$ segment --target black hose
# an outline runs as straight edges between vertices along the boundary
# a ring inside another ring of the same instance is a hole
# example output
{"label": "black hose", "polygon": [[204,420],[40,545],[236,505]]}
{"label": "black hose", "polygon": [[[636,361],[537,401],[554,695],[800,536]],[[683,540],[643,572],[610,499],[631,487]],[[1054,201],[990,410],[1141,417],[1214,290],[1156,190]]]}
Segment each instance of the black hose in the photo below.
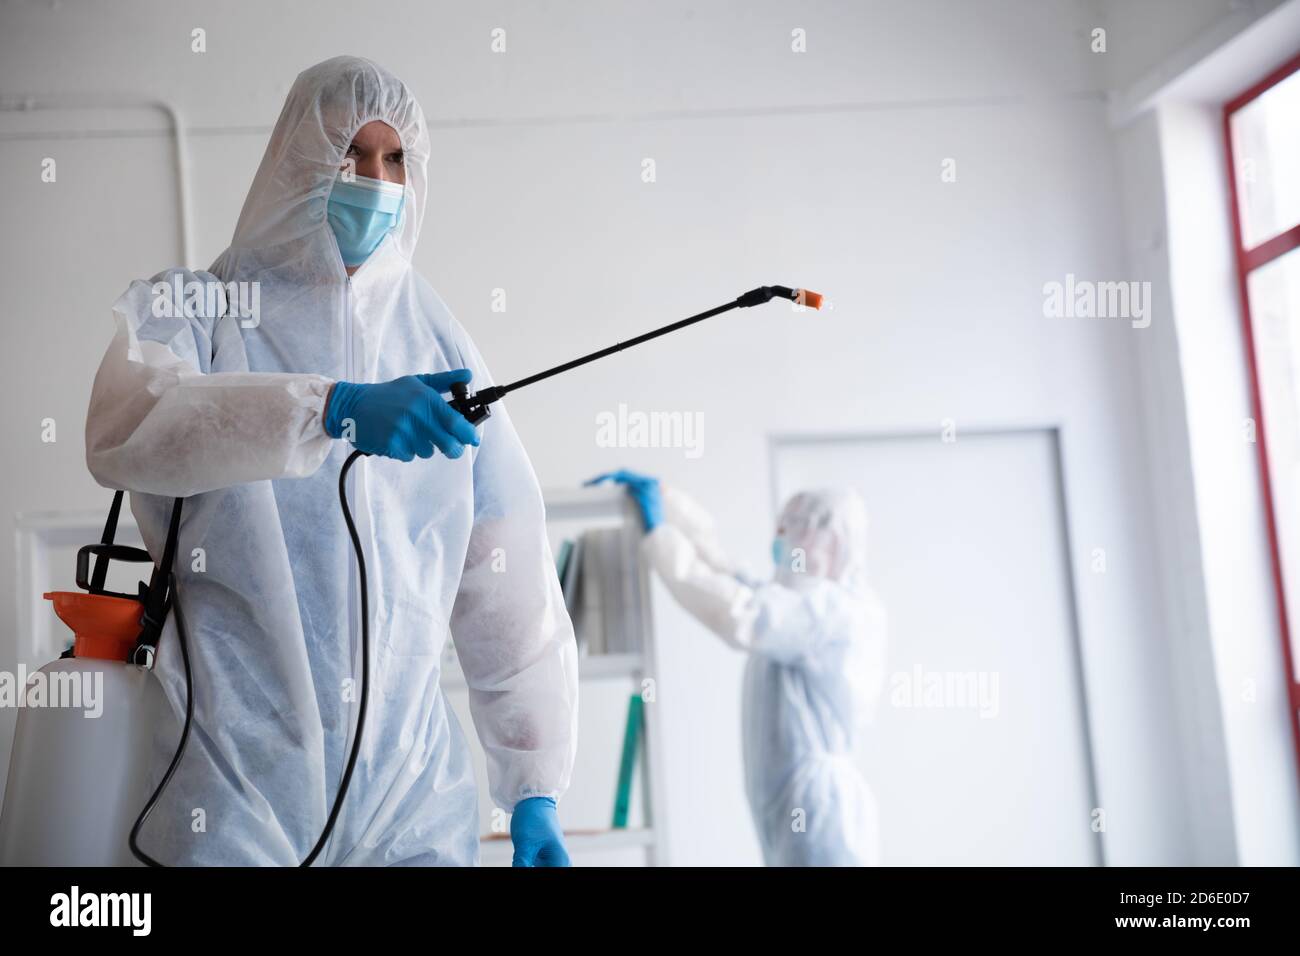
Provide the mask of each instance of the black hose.
{"label": "black hose", "polygon": [[[369,663],[368,601],[366,567],[360,540],[347,500],[345,479],[355,461],[365,453],[355,450],[346,460],[340,472],[339,483],[340,504],[357,560],[360,590],[362,649],[362,682],[356,731],[343,777],[322,833],[312,850],[299,866],[308,867],[312,865],[330,838],[349,788],[359,754],[368,703]],[[145,853],[138,845],[138,835],[171,780],[182,758],[191,733],[194,713],[193,679],[186,629],[176,587],[175,574],[169,574],[169,583],[184,667],[186,688],[186,714],[179,744],[161,781],[139,815],[130,833],[129,844],[132,853],[143,863],[152,867],[167,866]]]}
{"label": "black hose", "polygon": [[346,796],[359,754],[368,703],[369,671],[368,594],[365,560],[359,536],[348,504],[346,492],[346,478],[354,462],[365,453],[358,450],[351,453],[340,470],[339,487],[339,498],[342,511],[352,542],[357,561],[360,592],[362,649],[362,680],[357,723],[353,742],[344,774],[332,808],[324,828],[314,848],[300,866],[305,867],[311,866],[327,842],[332,832]]}
{"label": "black hose", "polygon": [[186,683],[186,713],[179,745],[161,781],[137,818],[129,836],[129,845],[132,852],[141,862],[151,867],[162,867],[167,866],[145,853],[138,845],[138,837],[144,824],[154,809],[163,792],[172,779],[185,751],[190,736],[194,712],[194,702],[192,670],[183,615],[177,595],[175,576],[173,572],[169,577],[168,584],[172,597],[172,605],[176,616]]}

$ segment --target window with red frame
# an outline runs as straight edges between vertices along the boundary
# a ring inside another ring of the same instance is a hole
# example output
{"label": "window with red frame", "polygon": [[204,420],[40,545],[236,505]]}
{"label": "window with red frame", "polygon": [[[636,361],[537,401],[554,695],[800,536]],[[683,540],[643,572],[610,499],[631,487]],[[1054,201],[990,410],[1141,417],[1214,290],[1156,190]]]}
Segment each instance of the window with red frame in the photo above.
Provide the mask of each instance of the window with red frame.
{"label": "window with red frame", "polygon": [[1238,277],[1252,384],[1256,440],[1259,452],[1290,702],[1290,715],[1298,758],[1300,762],[1300,675],[1297,671],[1296,629],[1300,627],[1300,55],[1225,106],[1224,120],[1228,152]]}

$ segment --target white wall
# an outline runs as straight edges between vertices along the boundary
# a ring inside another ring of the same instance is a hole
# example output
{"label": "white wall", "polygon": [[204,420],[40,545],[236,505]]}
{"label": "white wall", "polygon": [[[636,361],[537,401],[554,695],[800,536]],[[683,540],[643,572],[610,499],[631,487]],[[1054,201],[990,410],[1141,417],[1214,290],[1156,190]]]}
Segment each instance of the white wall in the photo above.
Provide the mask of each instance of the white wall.
{"label": "white wall", "polygon": [[[1242,336],[1228,207],[1226,158],[1220,110],[1170,104],[1161,108],[1159,117],[1170,206],[1170,252],[1183,365],[1187,375],[1188,414],[1199,494],[1197,499],[1214,655],[1220,677],[1220,704],[1229,752],[1236,827],[1242,861],[1263,865],[1300,864],[1300,829],[1296,825],[1297,782],[1294,763],[1295,744],[1288,714],[1289,703],[1269,550],[1262,532],[1266,521],[1255,442],[1246,440],[1245,422],[1252,416],[1246,349]],[[1211,177],[1220,188],[1205,189]]]}
{"label": "white wall", "polygon": [[[1115,96],[1112,106],[1123,173],[1127,240],[1134,269],[1153,280],[1158,306],[1151,332],[1139,353],[1154,513],[1162,546],[1161,571],[1182,721],[1187,725],[1188,799],[1227,849],[1231,840],[1238,862],[1251,865],[1300,864],[1300,829],[1294,744],[1256,447],[1244,427],[1252,412],[1237,285],[1221,106],[1300,49],[1300,3],[1293,0],[1231,25],[1233,36],[1202,38]],[[1231,804],[1232,816],[1227,820],[1215,809]]]}
{"label": "white wall", "polygon": [[[417,91],[434,126],[429,215],[417,262],[473,333],[499,378],[513,377],[770,283],[806,285],[831,295],[832,312],[797,316],[777,305],[724,318],[517,396],[510,408],[545,485],[564,485],[624,464],[680,483],[716,510],[725,539],[760,567],[770,538],[767,436],[772,432],[889,430],[1024,423],[1060,426],[1079,568],[1095,546],[1108,550],[1110,573],[1076,579],[1101,800],[1108,813],[1110,863],[1188,863],[1229,854],[1213,823],[1193,818],[1156,572],[1134,350],[1143,332],[1120,322],[1044,319],[1041,286],[1068,273],[1099,279],[1133,279],[1124,249],[1120,181],[1104,101],[1105,70],[1088,48],[1088,31],[1113,5],[1055,0],[824,2],[389,4],[365,10],[342,2],[6,5],[0,12],[0,93],[168,99],[190,133],[196,266],[212,260],[228,238],[270,125],[296,71],[327,56],[350,51],[385,61]],[[6,511],[105,505],[83,466],[80,433],[91,376],[110,333],[108,306],[128,281],[178,261],[171,147],[156,112],[0,114],[0,199],[23,227],[0,238],[0,271],[10,302],[9,345],[0,355],[11,466],[0,479]],[[659,607],[675,863],[757,862],[739,780],[739,661],[671,607]],[[595,415],[625,402],[634,409],[703,412],[704,456],[691,461],[679,450],[612,450],[595,447]],[[58,157],[59,183],[39,183],[39,160]],[[507,28],[509,53],[489,53],[489,29]],[[40,420],[59,420],[58,444],[40,442]],[[190,29],[207,29],[208,53],[190,53]],[[808,53],[789,52],[792,28],[808,30]],[[488,311],[493,288],[508,290],[509,312]],[[0,581],[13,581],[12,549],[0,548]],[[642,158],[657,161],[658,182],[640,182]],[[943,159],[957,160],[958,182],[940,182]],[[13,620],[13,596],[4,588],[0,620]],[[1193,15],[1213,19],[1220,6],[1197,2]]]}

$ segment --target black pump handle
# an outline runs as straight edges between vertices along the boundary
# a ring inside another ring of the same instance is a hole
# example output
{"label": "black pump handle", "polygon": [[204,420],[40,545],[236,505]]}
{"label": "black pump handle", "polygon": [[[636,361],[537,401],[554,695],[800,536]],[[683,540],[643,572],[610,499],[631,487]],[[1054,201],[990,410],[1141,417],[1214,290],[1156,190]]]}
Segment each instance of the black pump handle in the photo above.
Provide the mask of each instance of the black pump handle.
{"label": "black pump handle", "polygon": [[[114,560],[138,563],[152,563],[152,557],[143,549],[122,545],[101,543],[83,546],[77,551],[76,574],[76,582],[78,587],[92,594],[138,599],[138,595],[130,595],[104,590],[103,581],[106,574],[108,561]],[[90,559],[92,555],[97,558],[93,581],[90,565]]]}

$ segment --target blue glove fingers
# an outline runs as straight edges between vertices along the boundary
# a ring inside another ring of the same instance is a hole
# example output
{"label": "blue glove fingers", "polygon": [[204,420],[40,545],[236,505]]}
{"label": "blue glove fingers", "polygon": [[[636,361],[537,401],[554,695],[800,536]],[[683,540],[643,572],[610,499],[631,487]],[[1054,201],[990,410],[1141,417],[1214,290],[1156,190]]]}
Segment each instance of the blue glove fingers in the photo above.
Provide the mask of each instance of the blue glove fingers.
{"label": "blue glove fingers", "polygon": [[533,867],[571,867],[571,861],[564,844],[557,840],[542,845],[535,857]]}
{"label": "blue glove fingers", "polygon": [[633,494],[641,511],[644,529],[647,533],[651,531],[661,523],[663,515],[662,501],[657,481],[652,481],[636,487]]}
{"label": "blue glove fingers", "polygon": [[[440,373],[426,373],[415,376],[438,395],[431,404],[434,431],[433,440],[448,457],[457,458],[463,451],[463,445],[479,446],[481,440],[477,429],[447,402],[441,399],[441,393],[448,392],[452,383],[468,383],[472,378],[472,370],[463,368]],[[441,438],[437,433],[440,429]]]}
{"label": "blue glove fingers", "polygon": [[588,485],[592,485],[610,481],[629,486],[649,482],[657,482],[657,479],[623,469],[598,475],[584,483]]}
{"label": "blue glove fingers", "polygon": [[430,442],[447,457],[451,459],[458,459],[464,453],[464,444],[443,425],[440,412],[434,403],[446,404],[438,397],[434,397],[426,412],[426,417],[422,418],[419,424],[421,441]]}
{"label": "blue glove fingers", "polygon": [[481,440],[478,430],[458,411],[439,396],[434,396],[432,406],[437,428],[444,434],[461,444],[478,446]]}
{"label": "blue glove fingers", "polygon": [[536,865],[535,861],[538,851],[538,847],[531,845],[526,847],[516,847],[512,859],[512,867],[530,868]]}
{"label": "blue glove fingers", "polygon": [[641,512],[644,530],[648,533],[662,522],[662,504],[658,479],[629,471],[624,468],[616,471],[602,474],[591,479],[584,484],[592,485],[610,481],[623,485],[631,496]]}
{"label": "blue glove fingers", "polygon": [[411,446],[414,451],[415,457],[422,459],[429,459],[433,457],[437,447],[432,440],[425,438],[411,442]]}
{"label": "blue glove fingers", "polygon": [[416,376],[426,385],[440,392],[450,392],[450,386],[455,383],[469,383],[472,378],[472,371],[466,368],[462,368],[438,373],[423,373]]}

